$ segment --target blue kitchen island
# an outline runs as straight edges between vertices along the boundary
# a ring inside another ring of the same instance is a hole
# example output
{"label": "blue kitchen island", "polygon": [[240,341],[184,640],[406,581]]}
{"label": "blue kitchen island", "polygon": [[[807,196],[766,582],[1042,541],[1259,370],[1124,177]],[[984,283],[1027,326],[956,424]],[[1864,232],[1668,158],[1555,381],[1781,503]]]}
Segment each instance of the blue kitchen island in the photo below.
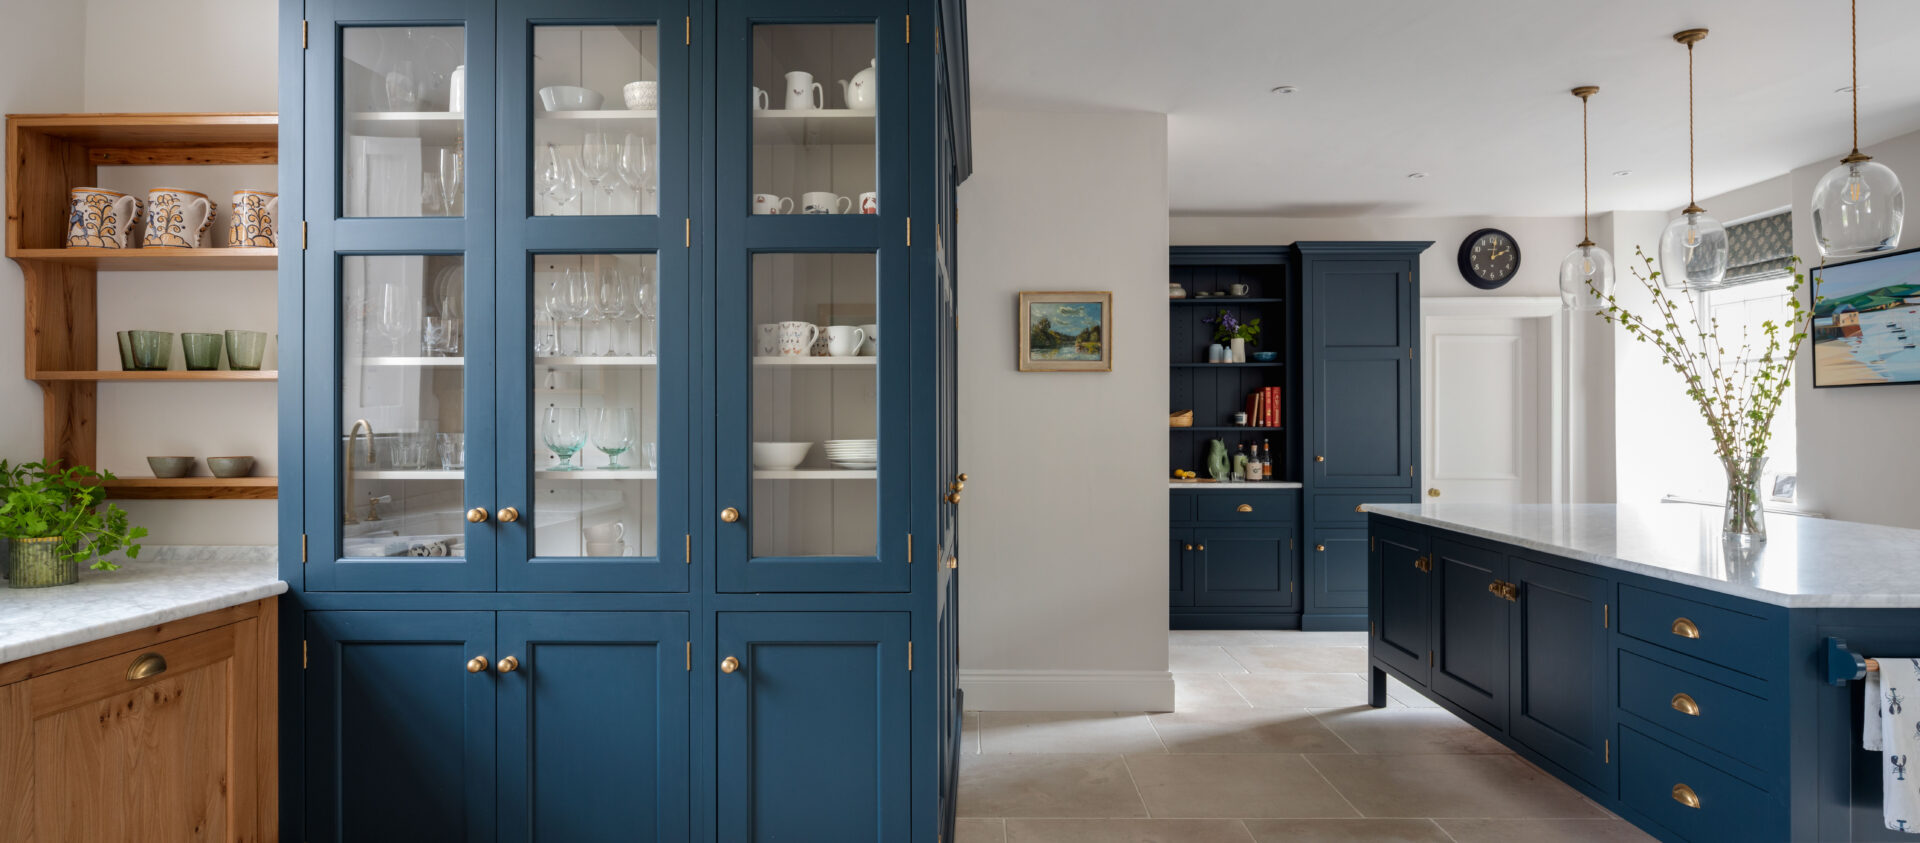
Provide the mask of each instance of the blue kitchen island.
{"label": "blue kitchen island", "polygon": [[1687,506],[1428,504],[1369,504],[1369,670],[1371,705],[1384,706],[1389,677],[1405,683],[1649,833],[1667,841],[1872,841],[1912,839],[1883,827],[1879,753],[1860,750],[1861,678],[1873,657],[1920,657],[1920,530],[1775,515],[1769,518],[1770,541],[1749,550],[1721,540],[1718,508]]}

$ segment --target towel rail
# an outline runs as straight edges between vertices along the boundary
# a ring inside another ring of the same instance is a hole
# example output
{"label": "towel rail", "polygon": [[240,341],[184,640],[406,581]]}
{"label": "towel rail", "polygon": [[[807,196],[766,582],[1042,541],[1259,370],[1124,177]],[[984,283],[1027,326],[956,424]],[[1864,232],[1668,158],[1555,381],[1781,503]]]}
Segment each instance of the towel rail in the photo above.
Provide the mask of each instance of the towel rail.
{"label": "towel rail", "polygon": [[1847,682],[1864,678],[1868,671],[1880,671],[1880,664],[1876,659],[1868,658],[1849,649],[1843,639],[1829,635],[1826,640],[1824,655],[1824,669],[1827,680],[1830,684],[1838,686],[1843,685]]}

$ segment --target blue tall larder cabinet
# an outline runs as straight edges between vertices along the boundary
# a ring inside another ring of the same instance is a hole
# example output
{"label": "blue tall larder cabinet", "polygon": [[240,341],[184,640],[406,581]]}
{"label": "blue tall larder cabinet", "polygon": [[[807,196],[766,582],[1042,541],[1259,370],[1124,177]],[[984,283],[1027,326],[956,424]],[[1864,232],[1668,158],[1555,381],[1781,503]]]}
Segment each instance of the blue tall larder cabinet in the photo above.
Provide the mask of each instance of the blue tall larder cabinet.
{"label": "blue tall larder cabinet", "polygon": [[283,244],[300,243],[299,259],[282,261],[282,504],[283,577],[290,583],[282,679],[283,835],[296,840],[951,840],[960,712],[956,680],[957,518],[965,477],[955,464],[954,189],[970,170],[963,6],[948,0],[283,0],[281,22]]}

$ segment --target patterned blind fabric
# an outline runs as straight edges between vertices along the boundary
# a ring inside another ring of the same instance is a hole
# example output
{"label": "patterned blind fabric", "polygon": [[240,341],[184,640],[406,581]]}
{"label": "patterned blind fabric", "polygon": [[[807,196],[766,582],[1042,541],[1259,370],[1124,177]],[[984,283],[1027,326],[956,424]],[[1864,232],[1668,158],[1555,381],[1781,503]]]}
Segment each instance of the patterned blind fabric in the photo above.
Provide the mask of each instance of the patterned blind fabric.
{"label": "patterned blind fabric", "polygon": [[1747,282],[1788,271],[1792,247],[1792,225],[1790,211],[1729,226],[1727,230],[1730,256],[1726,279],[1728,285]]}

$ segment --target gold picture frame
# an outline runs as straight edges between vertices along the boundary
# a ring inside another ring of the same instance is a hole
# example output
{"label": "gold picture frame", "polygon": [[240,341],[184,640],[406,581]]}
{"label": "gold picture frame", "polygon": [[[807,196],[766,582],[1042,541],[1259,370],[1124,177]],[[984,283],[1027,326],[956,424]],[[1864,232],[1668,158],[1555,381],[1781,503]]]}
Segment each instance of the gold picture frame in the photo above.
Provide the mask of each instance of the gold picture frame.
{"label": "gold picture frame", "polygon": [[1016,329],[1018,370],[1022,372],[1111,372],[1113,355],[1112,334],[1113,299],[1111,291],[1024,291],[1019,293]]}

